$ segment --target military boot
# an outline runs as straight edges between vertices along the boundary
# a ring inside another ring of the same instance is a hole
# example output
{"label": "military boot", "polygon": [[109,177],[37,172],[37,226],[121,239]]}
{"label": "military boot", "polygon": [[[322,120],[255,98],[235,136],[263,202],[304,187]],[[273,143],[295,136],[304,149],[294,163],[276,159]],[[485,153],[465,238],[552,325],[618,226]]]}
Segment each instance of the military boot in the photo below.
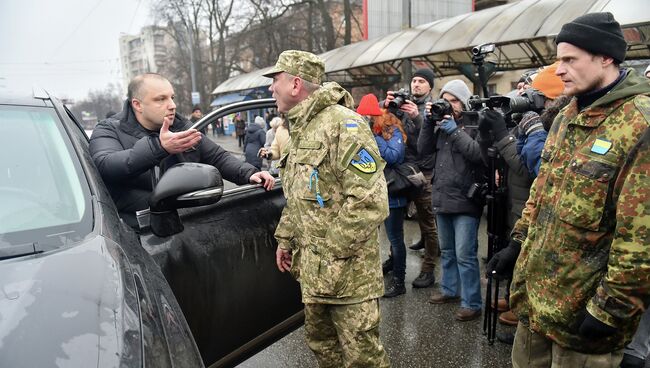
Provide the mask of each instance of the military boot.
{"label": "military boot", "polygon": [[404,280],[400,280],[396,278],[393,278],[392,281],[385,289],[384,297],[386,298],[390,298],[405,294],[406,290],[405,287]]}

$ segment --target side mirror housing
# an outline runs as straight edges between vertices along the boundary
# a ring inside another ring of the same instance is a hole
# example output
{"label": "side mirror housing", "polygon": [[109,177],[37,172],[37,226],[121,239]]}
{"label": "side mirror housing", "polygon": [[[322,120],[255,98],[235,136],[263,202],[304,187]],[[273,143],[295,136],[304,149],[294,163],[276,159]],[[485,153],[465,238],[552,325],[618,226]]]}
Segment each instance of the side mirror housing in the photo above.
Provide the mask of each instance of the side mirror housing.
{"label": "side mirror housing", "polygon": [[183,226],[176,209],[202,206],[219,202],[223,193],[223,181],[220,173],[214,166],[197,163],[179,163],[168,169],[161,178],[149,199],[150,213],[150,226],[152,233],[160,237],[170,236],[183,231]]}

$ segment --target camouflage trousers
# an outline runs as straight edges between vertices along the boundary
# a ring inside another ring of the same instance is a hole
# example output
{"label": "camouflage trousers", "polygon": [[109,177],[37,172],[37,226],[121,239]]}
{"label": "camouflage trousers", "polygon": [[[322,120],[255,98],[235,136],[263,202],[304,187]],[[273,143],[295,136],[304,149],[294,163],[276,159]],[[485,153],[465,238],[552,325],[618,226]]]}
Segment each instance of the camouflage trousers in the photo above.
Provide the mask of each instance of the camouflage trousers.
{"label": "camouflage trousers", "polygon": [[390,367],[389,360],[380,340],[378,327],[380,319],[379,308],[377,298],[363,303],[347,305],[315,304],[305,304],[305,328],[307,343],[311,350],[315,353],[320,368],[363,367]]}
{"label": "camouflage trousers", "polygon": [[526,367],[535,368],[612,368],[619,367],[623,354],[623,349],[610,353],[604,354],[588,354],[582,353],[561,347],[552,341],[532,331],[522,323],[518,323],[512,351],[512,362],[513,368],[522,368]]}

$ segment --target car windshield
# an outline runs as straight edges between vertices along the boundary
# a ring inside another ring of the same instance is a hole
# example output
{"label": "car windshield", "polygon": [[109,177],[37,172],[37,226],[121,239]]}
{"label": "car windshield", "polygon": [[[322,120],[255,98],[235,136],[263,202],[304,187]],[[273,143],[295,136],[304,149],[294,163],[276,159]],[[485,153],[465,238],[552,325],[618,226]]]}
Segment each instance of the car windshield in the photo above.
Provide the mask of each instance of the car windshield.
{"label": "car windshield", "polygon": [[92,210],[88,185],[67,135],[54,109],[42,107],[8,106],[0,106],[0,168],[0,259],[21,255],[10,252],[12,247],[44,251],[81,240],[91,229]]}

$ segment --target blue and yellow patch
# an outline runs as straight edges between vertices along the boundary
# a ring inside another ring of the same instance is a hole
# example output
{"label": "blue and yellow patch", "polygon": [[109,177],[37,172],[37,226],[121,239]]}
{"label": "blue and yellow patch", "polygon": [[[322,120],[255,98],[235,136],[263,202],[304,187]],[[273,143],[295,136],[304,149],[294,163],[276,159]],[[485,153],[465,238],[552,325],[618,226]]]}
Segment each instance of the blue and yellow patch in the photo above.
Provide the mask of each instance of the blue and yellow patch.
{"label": "blue and yellow patch", "polygon": [[358,124],[355,122],[349,122],[351,123],[346,123],[346,130],[350,132],[357,132],[358,130]]}
{"label": "blue and yellow patch", "polygon": [[362,148],[351,158],[350,164],[361,172],[369,174],[377,172],[377,163],[370,153],[364,148]]}
{"label": "blue and yellow patch", "polygon": [[594,143],[591,148],[591,152],[598,153],[596,154],[604,155],[610,150],[612,146],[612,142],[604,139],[598,138]]}

